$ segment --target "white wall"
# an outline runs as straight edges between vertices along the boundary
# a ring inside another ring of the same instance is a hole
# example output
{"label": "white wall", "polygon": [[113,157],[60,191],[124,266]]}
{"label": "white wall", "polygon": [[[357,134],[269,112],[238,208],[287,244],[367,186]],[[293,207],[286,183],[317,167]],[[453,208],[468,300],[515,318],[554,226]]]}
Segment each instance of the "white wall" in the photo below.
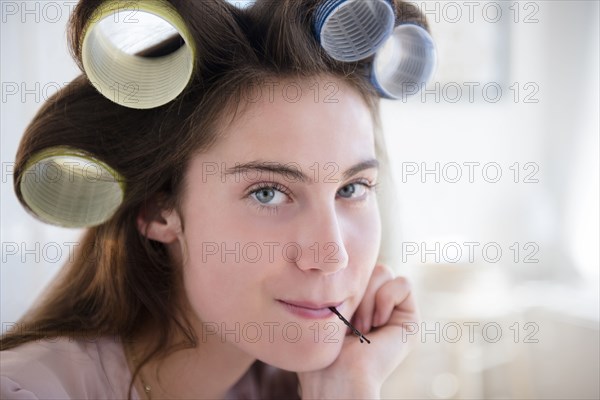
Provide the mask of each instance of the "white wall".
{"label": "white wall", "polygon": [[23,131],[45,99],[76,76],[79,72],[68,51],[66,40],[66,25],[69,13],[76,2],[21,2],[1,1],[1,70],[2,96],[0,126],[2,172],[0,217],[2,242],[1,293],[1,319],[3,324],[16,321],[67,258],[69,253],[69,243],[77,240],[78,232],[49,226],[42,224],[25,212],[16,199],[12,184],[12,170],[19,141]]}

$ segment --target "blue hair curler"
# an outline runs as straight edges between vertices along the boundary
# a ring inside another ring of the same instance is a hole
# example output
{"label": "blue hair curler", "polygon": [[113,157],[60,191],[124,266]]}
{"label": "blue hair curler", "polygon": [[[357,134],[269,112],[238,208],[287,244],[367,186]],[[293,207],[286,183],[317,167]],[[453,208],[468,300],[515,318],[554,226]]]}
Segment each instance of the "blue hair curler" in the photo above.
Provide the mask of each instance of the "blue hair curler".
{"label": "blue hair curler", "polygon": [[403,24],[395,28],[393,33],[382,48],[376,55],[373,62],[371,76],[371,81],[382,97],[390,99],[400,99],[418,93],[432,77],[436,66],[436,52],[433,39],[425,29],[417,25],[411,24]]}
{"label": "blue hair curler", "polygon": [[330,57],[336,60],[344,62],[350,62],[362,60],[376,53],[393,31],[395,20],[395,13],[392,4],[392,0],[325,0],[316,10],[314,20],[314,28],[315,34],[321,45]]}

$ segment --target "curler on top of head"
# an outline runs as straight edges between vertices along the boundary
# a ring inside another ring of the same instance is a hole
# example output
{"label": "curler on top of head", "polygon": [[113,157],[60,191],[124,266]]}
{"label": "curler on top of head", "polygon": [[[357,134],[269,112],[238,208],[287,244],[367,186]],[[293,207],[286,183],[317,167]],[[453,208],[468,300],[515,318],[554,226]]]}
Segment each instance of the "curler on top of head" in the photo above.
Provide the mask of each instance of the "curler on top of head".
{"label": "curler on top of head", "polygon": [[436,66],[436,52],[433,40],[429,33],[423,28],[414,24],[403,24],[396,27],[384,46],[376,55],[373,62],[371,81],[382,97],[390,99],[400,99],[416,93],[422,89],[432,77]]}
{"label": "curler on top of head", "polygon": [[352,62],[365,60],[369,63],[371,83],[382,98],[398,99],[418,93],[432,77],[436,64],[436,52],[433,40],[426,28],[426,22],[417,8],[410,4],[395,0],[323,0],[316,8],[314,14],[314,30],[321,46],[330,57],[340,62]]}
{"label": "curler on top of head", "polygon": [[316,9],[314,17],[314,32],[320,43],[329,56],[338,61],[347,62],[359,61],[373,55],[383,44],[393,30],[395,19],[395,13],[390,0],[324,0]]}
{"label": "curler on top of head", "polygon": [[[83,38],[81,44],[81,60],[83,68],[93,86],[103,95],[116,103],[129,108],[146,109],[158,107],[172,101],[185,89],[192,77],[196,52],[193,38],[184,21],[172,4],[165,0],[149,0],[130,2],[123,2],[115,0],[107,0],[100,3],[88,20],[83,32]],[[142,51],[166,39],[174,40],[175,48],[170,54],[144,56]]]}

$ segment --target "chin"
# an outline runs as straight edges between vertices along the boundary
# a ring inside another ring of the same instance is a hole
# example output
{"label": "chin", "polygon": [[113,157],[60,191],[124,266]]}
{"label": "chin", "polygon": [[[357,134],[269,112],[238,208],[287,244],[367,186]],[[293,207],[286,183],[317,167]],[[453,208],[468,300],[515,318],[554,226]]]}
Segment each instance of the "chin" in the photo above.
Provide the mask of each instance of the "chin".
{"label": "chin", "polygon": [[287,371],[300,372],[314,371],[326,368],[336,360],[342,348],[342,343],[318,343],[301,341],[297,343],[285,343],[281,345],[273,343],[271,348],[257,356],[258,359],[270,365]]}

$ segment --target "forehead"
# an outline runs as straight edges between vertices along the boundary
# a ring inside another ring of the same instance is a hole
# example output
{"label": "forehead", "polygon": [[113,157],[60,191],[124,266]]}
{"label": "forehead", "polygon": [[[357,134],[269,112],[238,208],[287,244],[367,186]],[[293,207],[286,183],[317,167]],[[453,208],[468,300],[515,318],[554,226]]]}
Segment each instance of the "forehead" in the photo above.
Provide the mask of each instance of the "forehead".
{"label": "forehead", "polygon": [[371,112],[358,90],[338,79],[331,77],[315,77],[298,80],[290,79],[271,79],[248,88],[247,93],[241,97],[245,104],[243,112],[224,128],[222,138],[210,152],[214,157],[235,162],[244,162],[257,159],[265,159],[287,162],[292,161],[307,165],[313,162],[335,162],[340,164],[348,164],[374,157],[374,127]]}

